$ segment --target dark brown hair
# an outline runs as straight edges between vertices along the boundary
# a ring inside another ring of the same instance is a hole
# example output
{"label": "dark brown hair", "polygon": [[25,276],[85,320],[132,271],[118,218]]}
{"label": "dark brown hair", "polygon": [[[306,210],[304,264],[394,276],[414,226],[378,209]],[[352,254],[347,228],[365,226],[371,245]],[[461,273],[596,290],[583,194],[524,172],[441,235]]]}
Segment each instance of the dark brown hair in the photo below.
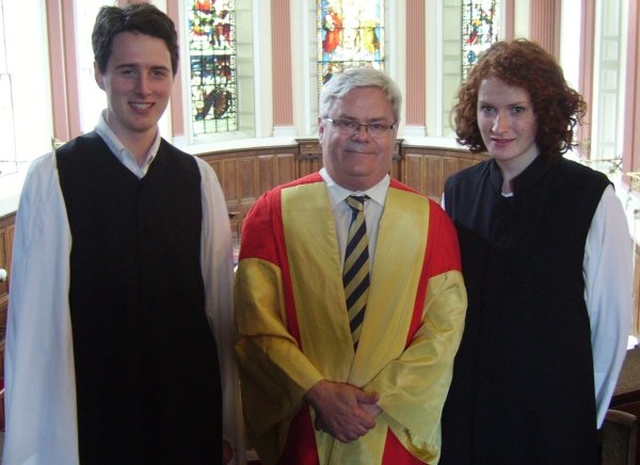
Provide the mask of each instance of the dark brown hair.
{"label": "dark brown hair", "polygon": [[178,64],[179,54],[177,34],[174,23],[167,15],[151,4],[146,3],[130,4],[124,8],[104,6],[99,10],[92,34],[92,43],[95,61],[100,72],[104,74],[110,57],[113,40],[119,34],[125,32],[139,33],[162,39],[166,44],[171,56],[172,71],[175,77]]}
{"label": "dark brown hair", "polygon": [[537,122],[536,141],[542,156],[552,159],[558,158],[572,147],[575,127],[580,124],[586,111],[586,104],[580,94],[568,86],[562,70],[554,56],[535,43],[525,39],[497,42],[480,55],[478,63],[471,69],[467,79],[459,88],[456,104],[452,110],[457,141],[466,146],[474,153],[486,151],[477,122],[477,109],[479,88],[483,80],[490,77],[495,77],[512,86],[524,89],[529,95]]}

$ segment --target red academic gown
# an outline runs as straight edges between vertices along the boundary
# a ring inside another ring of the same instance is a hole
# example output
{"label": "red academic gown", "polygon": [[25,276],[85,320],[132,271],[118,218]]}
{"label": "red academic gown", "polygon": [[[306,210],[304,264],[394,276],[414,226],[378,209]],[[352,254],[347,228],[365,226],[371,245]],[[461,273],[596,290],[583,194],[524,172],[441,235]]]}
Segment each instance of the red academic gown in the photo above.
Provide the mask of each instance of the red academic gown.
{"label": "red academic gown", "polygon": [[[460,342],[466,306],[466,295],[461,276],[457,238],[453,225],[435,202],[392,179],[379,227],[367,307],[358,349],[354,354],[347,315],[335,226],[326,187],[319,174],[313,174],[262,195],[244,221],[235,295],[238,332],[236,351],[239,358],[246,426],[250,441],[265,464],[286,463],[307,464],[384,463],[403,464],[436,462],[440,453],[440,415],[451,378],[453,358]],[[312,427],[315,414],[302,396],[321,379],[348,383],[379,394],[382,413],[376,419],[377,427],[358,440],[345,444]]]}

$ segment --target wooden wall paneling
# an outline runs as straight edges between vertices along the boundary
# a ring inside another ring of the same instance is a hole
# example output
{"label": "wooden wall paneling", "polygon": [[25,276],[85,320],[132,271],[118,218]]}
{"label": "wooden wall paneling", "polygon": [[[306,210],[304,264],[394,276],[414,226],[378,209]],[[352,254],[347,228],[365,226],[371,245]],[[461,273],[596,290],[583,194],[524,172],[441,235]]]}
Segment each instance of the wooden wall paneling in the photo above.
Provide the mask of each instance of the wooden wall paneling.
{"label": "wooden wall paneling", "polygon": [[[253,204],[261,192],[261,188],[257,181],[262,174],[261,169],[267,167],[259,165],[259,157],[253,154],[249,156],[244,156],[237,159],[234,168],[237,172],[233,173],[238,181],[238,190],[236,194],[241,204],[241,212],[245,213],[245,205],[249,204]],[[271,175],[268,169],[266,175]]]}
{"label": "wooden wall paneling", "polygon": [[233,171],[228,169],[227,159],[210,156],[201,156],[214,170],[217,176],[225,196],[229,217],[234,238],[234,242],[238,243],[240,234],[240,225],[239,221],[240,211],[240,204],[235,194],[237,191],[237,183]]}
{"label": "wooden wall paneling", "polygon": [[200,157],[207,162],[212,168],[215,172],[217,177],[221,184],[222,186],[221,171],[221,161],[217,159],[213,159],[210,157],[204,156]]}
{"label": "wooden wall paneling", "polygon": [[298,178],[296,163],[296,153],[278,153],[274,156],[276,164],[276,184],[280,184],[292,181]]}
{"label": "wooden wall paneling", "polygon": [[297,177],[301,177],[318,171],[322,166],[322,151],[318,139],[298,139],[299,151],[297,165]]}
{"label": "wooden wall paneling", "polygon": [[479,162],[481,158],[444,157],[443,157],[443,188],[444,186],[444,181],[449,177],[454,174]]}
{"label": "wooden wall paneling", "polygon": [[296,179],[297,175],[296,163],[297,145],[292,147],[255,149],[204,154],[200,157],[207,161],[217,174],[224,192],[230,217],[231,225],[235,241],[239,238],[244,216],[262,193],[282,183]]}
{"label": "wooden wall paneling", "polygon": [[299,177],[300,177],[317,172],[323,167],[323,160],[321,155],[315,155],[308,157],[304,157],[301,155],[298,159],[298,163],[297,165]]}
{"label": "wooden wall paneling", "polygon": [[258,174],[257,179],[257,188],[260,193],[262,193],[272,188],[276,185],[276,159],[270,154],[268,155],[264,154],[257,157]]}
{"label": "wooden wall paneling", "polygon": [[257,198],[263,193],[281,184],[289,182],[298,178],[298,171],[296,165],[296,160],[297,150],[288,150],[280,148],[261,153],[258,157],[259,182],[258,187]]}
{"label": "wooden wall paneling", "polygon": [[228,203],[235,199],[233,195],[235,191],[235,182],[233,177],[229,178],[229,171],[225,171],[225,167],[222,165],[228,160],[225,158],[216,158],[209,156],[203,156],[202,158],[212,167],[216,174]]}
{"label": "wooden wall paneling", "polygon": [[239,185],[237,163],[237,158],[225,158],[220,161],[221,180],[221,184],[226,197],[229,209],[237,214],[241,213],[239,189]]}
{"label": "wooden wall paneling", "polygon": [[423,193],[428,196],[439,202],[441,198],[444,188],[444,165],[443,160],[441,157],[433,155],[424,155],[424,179],[425,185]]}
{"label": "wooden wall paneling", "polygon": [[[15,214],[10,214],[0,219],[0,268],[6,270],[7,274],[7,278],[5,282],[0,282],[0,312],[6,311],[7,297],[9,289],[10,275],[10,269],[12,257],[13,242],[15,229]],[[6,320],[4,317],[4,312],[0,316],[0,328],[4,328]]]}
{"label": "wooden wall paneling", "polygon": [[392,161],[390,172],[390,176],[393,178],[398,180],[402,182],[402,164],[399,159],[394,158]]}
{"label": "wooden wall paneling", "polygon": [[460,170],[473,165],[487,158],[486,154],[473,154],[463,149],[448,149],[428,147],[418,147],[402,146],[403,154],[402,181],[417,190],[431,197],[440,202],[446,179]]}
{"label": "wooden wall paneling", "polygon": [[402,182],[402,158],[400,146],[401,142],[399,140],[396,144],[392,158],[392,161],[390,171],[390,176],[393,178],[398,180]]}
{"label": "wooden wall paneling", "polygon": [[425,184],[423,181],[423,170],[422,168],[423,154],[412,151],[405,151],[403,155],[403,161],[401,169],[401,176],[399,180],[416,190],[423,193],[425,189]]}
{"label": "wooden wall paneling", "polygon": [[298,156],[297,171],[300,177],[319,171],[323,166],[321,157],[311,157],[303,155]]}
{"label": "wooden wall paneling", "polygon": [[236,228],[239,236],[244,218],[246,214],[261,193],[261,189],[258,183],[258,179],[261,173],[260,171],[262,167],[259,164],[257,153],[244,153],[236,159],[236,163],[232,166],[235,170],[234,175],[237,181],[236,200],[238,207],[238,212]]}

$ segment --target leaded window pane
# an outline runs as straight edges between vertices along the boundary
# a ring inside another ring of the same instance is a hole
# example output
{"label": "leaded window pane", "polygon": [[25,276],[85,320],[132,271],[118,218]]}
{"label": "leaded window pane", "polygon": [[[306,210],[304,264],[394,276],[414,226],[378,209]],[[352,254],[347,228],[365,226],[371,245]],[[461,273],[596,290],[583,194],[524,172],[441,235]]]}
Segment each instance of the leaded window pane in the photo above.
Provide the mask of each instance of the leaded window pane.
{"label": "leaded window pane", "polygon": [[238,130],[238,100],[237,89],[235,0],[196,0],[189,2],[189,51],[191,114],[192,131],[194,136],[209,134],[232,132]]}
{"label": "leaded window pane", "polygon": [[497,4],[497,0],[484,0],[480,1],[463,1],[462,6],[462,74],[465,79],[469,69],[477,63],[479,54],[493,43],[498,41],[499,27],[499,17]]}
{"label": "leaded window pane", "polygon": [[346,69],[356,67],[371,67],[384,70],[385,55],[384,50],[384,0],[317,0],[317,59],[318,93],[324,83],[328,81],[334,75],[339,74]]}

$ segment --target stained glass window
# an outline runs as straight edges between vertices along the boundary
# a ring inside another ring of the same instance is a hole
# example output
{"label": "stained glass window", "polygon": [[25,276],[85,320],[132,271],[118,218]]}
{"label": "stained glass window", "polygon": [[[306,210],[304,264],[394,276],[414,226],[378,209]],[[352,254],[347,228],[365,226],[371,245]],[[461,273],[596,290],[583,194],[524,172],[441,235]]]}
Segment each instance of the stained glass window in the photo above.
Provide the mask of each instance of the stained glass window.
{"label": "stained glass window", "polygon": [[189,2],[189,52],[191,112],[191,125],[194,136],[236,131],[238,127],[238,111],[236,50],[235,0],[193,0]]}
{"label": "stained glass window", "polygon": [[318,91],[334,74],[339,74],[346,69],[356,67],[371,67],[384,70],[384,0],[317,0],[317,15]]}
{"label": "stained glass window", "polygon": [[462,73],[464,78],[471,67],[476,64],[479,54],[493,43],[498,40],[499,26],[499,18],[497,4],[497,0],[467,1],[463,0],[462,5]]}

